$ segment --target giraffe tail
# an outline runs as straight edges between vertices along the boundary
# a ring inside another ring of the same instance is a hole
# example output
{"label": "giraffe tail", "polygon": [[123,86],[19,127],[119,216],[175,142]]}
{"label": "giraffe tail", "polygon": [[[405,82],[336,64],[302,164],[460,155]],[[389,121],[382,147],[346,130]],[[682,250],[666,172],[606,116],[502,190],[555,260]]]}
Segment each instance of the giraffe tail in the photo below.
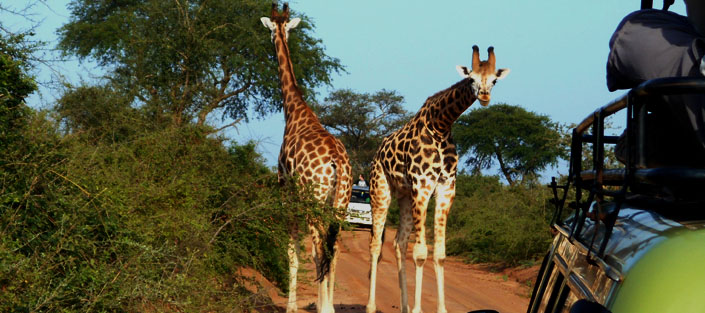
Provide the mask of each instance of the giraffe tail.
{"label": "giraffe tail", "polygon": [[327,203],[333,207],[335,211],[335,218],[329,225],[324,237],[323,244],[323,251],[319,265],[317,281],[322,281],[325,275],[329,273],[331,269],[331,262],[337,252],[336,249],[336,243],[341,229],[340,216],[340,210],[341,203],[348,203],[340,198],[346,196],[349,198],[349,193],[344,192],[345,185],[341,178],[345,175],[338,175],[339,167],[335,162],[330,162],[333,169],[333,180],[335,183],[335,187],[332,194],[329,194]]}

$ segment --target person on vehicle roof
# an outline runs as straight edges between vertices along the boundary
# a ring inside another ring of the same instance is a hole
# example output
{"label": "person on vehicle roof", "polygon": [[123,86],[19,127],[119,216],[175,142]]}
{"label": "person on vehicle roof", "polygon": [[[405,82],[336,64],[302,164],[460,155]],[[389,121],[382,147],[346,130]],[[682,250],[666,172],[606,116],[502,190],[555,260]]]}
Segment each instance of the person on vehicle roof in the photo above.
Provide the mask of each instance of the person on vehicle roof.
{"label": "person on vehicle roof", "polygon": [[[705,69],[705,0],[685,0],[687,17],[665,10],[646,9],[637,11],[628,15],[621,21],[609,42],[610,50],[607,62],[607,86],[610,91],[633,88],[647,80],[664,77],[705,77]],[[646,167],[685,166],[705,168],[705,95],[671,95],[648,100],[647,107],[652,113],[647,118],[645,157]],[[626,158],[626,148],[622,139],[616,148],[617,158],[624,163]]]}

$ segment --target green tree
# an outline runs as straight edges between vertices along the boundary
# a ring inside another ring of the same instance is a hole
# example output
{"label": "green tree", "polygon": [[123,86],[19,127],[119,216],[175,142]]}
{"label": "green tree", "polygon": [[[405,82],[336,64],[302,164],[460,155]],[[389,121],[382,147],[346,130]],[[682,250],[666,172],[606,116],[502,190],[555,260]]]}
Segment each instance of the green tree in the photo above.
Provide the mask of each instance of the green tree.
{"label": "green tree", "polygon": [[325,98],[322,104],[313,104],[312,108],[317,114],[322,124],[342,141],[348,152],[355,177],[359,174],[366,175],[369,171],[369,166],[379,145],[384,137],[404,125],[411,116],[409,112],[403,109],[402,105],[404,98],[395,91],[381,90],[373,94],[367,93],[357,93],[348,89],[341,89],[333,92]]}
{"label": "green tree", "polygon": [[[280,110],[281,97],[277,68],[277,62],[269,32],[262,28],[258,17],[269,15],[270,3],[254,0],[175,0],[171,1],[147,0],[114,1],[110,0],[74,0],[70,3],[71,21],[59,29],[60,41],[58,46],[66,54],[76,54],[80,59],[90,58],[112,71],[108,78],[157,116],[163,116],[177,126],[192,120],[203,126],[212,112],[220,112],[237,121],[248,118],[248,109],[253,109],[261,116]],[[330,82],[330,73],[343,70],[338,60],[325,54],[320,40],[312,36],[313,24],[305,22],[298,27],[302,30],[290,34],[289,42],[295,73],[307,97],[313,97],[313,88]],[[307,21],[302,14],[295,14]]]}
{"label": "green tree", "polygon": [[514,185],[517,179],[523,181],[535,179],[538,172],[550,165],[556,165],[559,158],[566,156],[565,148],[560,144],[561,140],[558,124],[551,121],[549,117],[530,112],[520,107],[506,104],[496,104],[491,106],[470,111],[460,117],[454,127],[454,135],[461,156],[467,156],[466,163],[476,171],[490,168],[496,161],[504,177],[510,185]]}
{"label": "green tree", "polygon": [[30,112],[23,100],[36,89],[36,84],[33,77],[28,74],[31,69],[31,65],[28,59],[32,51],[32,47],[26,44],[26,34],[13,34],[0,32],[0,151],[5,151],[11,144],[19,139],[20,130],[26,123],[27,116]]}

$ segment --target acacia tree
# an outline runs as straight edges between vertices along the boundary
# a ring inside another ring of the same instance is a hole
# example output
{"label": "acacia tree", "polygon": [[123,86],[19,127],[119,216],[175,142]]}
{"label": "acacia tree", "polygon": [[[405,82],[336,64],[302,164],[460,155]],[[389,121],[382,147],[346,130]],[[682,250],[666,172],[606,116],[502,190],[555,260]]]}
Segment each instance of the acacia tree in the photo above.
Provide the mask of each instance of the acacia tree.
{"label": "acacia tree", "polygon": [[[203,126],[212,112],[223,110],[224,115],[237,121],[248,118],[247,109],[252,109],[261,116],[280,110],[281,96],[279,87],[276,58],[269,32],[262,28],[258,17],[269,15],[270,3],[254,0],[135,0],[125,1],[103,0],[74,0],[70,3],[71,21],[59,29],[60,42],[58,46],[65,54],[73,54],[82,59],[91,58],[110,71],[109,79],[156,115],[170,117],[176,126],[192,120]],[[338,60],[326,55],[319,39],[314,38],[311,33],[314,26],[301,14],[295,14],[305,21],[290,35],[289,42],[295,74],[306,96],[312,99],[314,87],[330,83],[330,73],[343,70]]]}
{"label": "acacia tree", "polygon": [[411,116],[409,112],[403,109],[404,98],[395,91],[381,90],[374,93],[358,93],[348,89],[341,89],[330,93],[324,100],[322,104],[313,104],[312,108],[317,114],[322,125],[341,140],[347,149],[354,175],[361,174],[366,175],[369,171],[370,162],[383,138],[404,125]]}
{"label": "acacia tree", "polygon": [[461,156],[466,156],[466,164],[473,167],[474,171],[490,168],[496,161],[502,174],[510,185],[515,185],[518,178],[522,181],[536,178],[538,172],[550,165],[556,165],[559,158],[565,158],[567,153],[564,145],[561,145],[561,138],[558,124],[551,121],[549,117],[530,112],[520,107],[506,104],[495,104],[490,106],[473,110],[461,116],[454,126],[453,133]]}

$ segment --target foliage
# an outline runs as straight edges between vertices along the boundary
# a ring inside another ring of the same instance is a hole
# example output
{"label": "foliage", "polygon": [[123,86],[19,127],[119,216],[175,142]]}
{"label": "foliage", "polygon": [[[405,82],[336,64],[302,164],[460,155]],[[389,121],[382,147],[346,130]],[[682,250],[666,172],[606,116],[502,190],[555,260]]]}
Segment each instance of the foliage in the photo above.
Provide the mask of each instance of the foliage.
{"label": "foliage", "polygon": [[[252,108],[261,115],[280,110],[281,101],[276,58],[270,38],[270,32],[262,27],[258,17],[269,15],[270,3],[254,0],[227,1],[183,0],[168,1],[152,0],[134,1],[88,0],[74,0],[70,3],[71,21],[59,30],[60,39],[59,48],[67,54],[75,54],[82,59],[91,58],[112,71],[108,78],[126,94],[135,97],[155,115],[166,115],[177,126],[194,119],[202,126],[213,111],[222,110],[233,119],[247,118],[247,109]],[[306,95],[311,96],[315,87],[330,83],[330,73],[343,70],[339,61],[326,55],[319,39],[312,37],[313,24],[309,21],[301,24],[290,36],[289,43],[295,73]],[[305,16],[294,13],[305,20]]]}
{"label": "foliage", "polygon": [[[135,119],[132,123],[119,125],[127,128],[121,140],[95,140],[95,133],[83,123],[66,134],[48,111],[31,114],[25,129],[18,129],[27,140],[15,143],[9,153],[3,153],[0,168],[0,288],[0,311],[201,311],[250,310],[253,305],[266,305],[267,299],[246,290],[244,279],[236,274],[240,267],[253,267],[285,290],[288,282],[286,251],[290,222],[305,221],[303,217],[326,218],[328,213],[313,205],[305,192],[294,188],[280,188],[276,176],[258,161],[262,158],[254,153],[254,144],[224,146],[221,138],[205,137],[209,130],[196,126],[156,129],[144,128],[150,122],[148,117],[126,110],[121,112]],[[96,120],[102,133],[110,133],[109,122]],[[118,120],[125,119],[114,112],[110,117]]]}
{"label": "foliage", "polygon": [[[155,129],[156,120],[136,127],[135,123],[147,121],[140,119],[139,111],[131,107],[129,98],[109,86],[80,86],[73,88],[68,88],[57,102],[56,109],[61,117],[65,131],[72,133],[80,133],[85,139],[100,140],[111,142],[121,141],[135,134],[138,129]],[[160,126],[166,126],[165,122]]]}
{"label": "foliage", "polygon": [[19,135],[15,130],[20,129],[25,125],[27,116],[29,111],[24,104],[24,99],[37,88],[33,78],[27,74],[31,67],[27,60],[32,48],[25,44],[25,34],[15,35],[9,34],[6,36],[0,35],[0,151],[5,151],[14,142],[20,140]]}
{"label": "foliage", "polygon": [[496,104],[483,108],[476,109],[464,114],[457,120],[453,130],[460,156],[467,155],[466,164],[472,166],[474,171],[491,168],[495,161],[499,164],[500,171],[509,184],[514,186],[516,179],[530,181],[536,178],[538,172],[550,165],[556,165],[560,157],[565,158],[566,152],[565,148],[560,145],[561,139],[557,124],[553,122],[546,116],[527,111],[521,107],[504,104]]}
{"label": "foliage", "polygon": [[355,178],[359,174],[367,175],[370,164],[379,145],[384,137],[403,126],[410,119],[411,114],[402,108],[404,98],[395,91],[381,90],[375,93],[358,93],[348,89],[341,89],[333,92],[326,97],[323,103],[312,105],[313,110],[317,113],[320,122],[343,142],[349,155]]}
{"label": "foliage", "polygon": [[535,260],[547,251],[552,237],[549,223],[553,213],[553,206],[547,202],[551,194],[547,187],[539,185],[522,185],[513,187],[500,184],[498,177],[460,174],[457,181],[457,194],[448,219],[447,232],[447,251],[449,255],[459,255],[473,262],[490,262],[514,266],[525,260]]}

